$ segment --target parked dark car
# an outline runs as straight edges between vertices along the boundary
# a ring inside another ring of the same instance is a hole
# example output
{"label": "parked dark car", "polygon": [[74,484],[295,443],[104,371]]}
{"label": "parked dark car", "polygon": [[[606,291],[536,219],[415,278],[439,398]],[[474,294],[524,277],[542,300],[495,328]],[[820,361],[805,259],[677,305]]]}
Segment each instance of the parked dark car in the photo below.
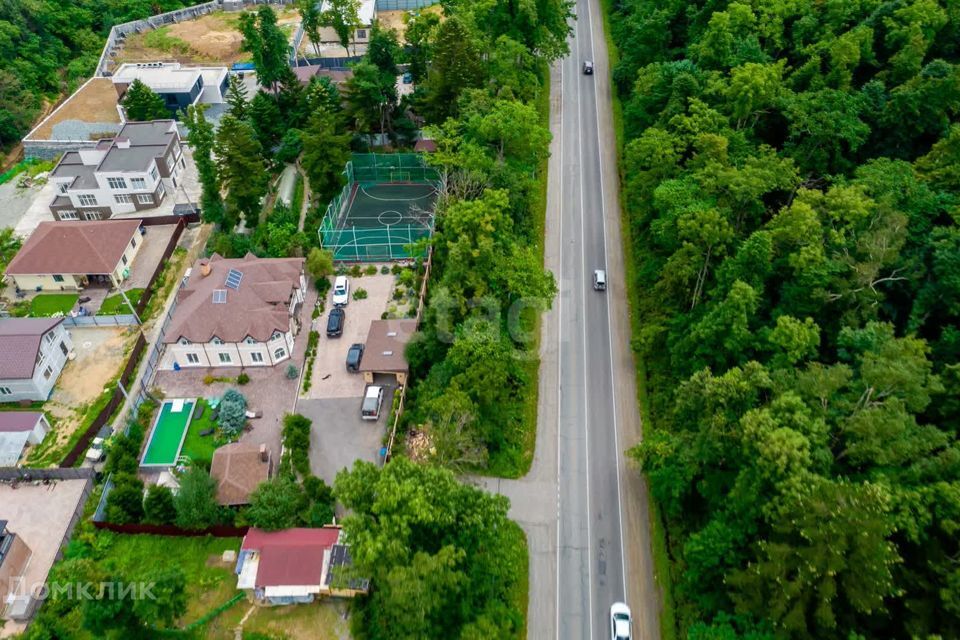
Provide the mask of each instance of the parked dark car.
{"label": "parked dark car", "polygon": [[364,350],[364,344],[360,343],[356,343],[351,345],[347,353],[346,362],[346,367],[347,371],[355,373],[359,371],[359,367],[361,362]]}
{"label": "parked dark car", "polygon": [[342,334],[345,322],[345,312],[343,308],[338,307],[331,310],[328,319],[326,331],[327,337],[340,337]]}

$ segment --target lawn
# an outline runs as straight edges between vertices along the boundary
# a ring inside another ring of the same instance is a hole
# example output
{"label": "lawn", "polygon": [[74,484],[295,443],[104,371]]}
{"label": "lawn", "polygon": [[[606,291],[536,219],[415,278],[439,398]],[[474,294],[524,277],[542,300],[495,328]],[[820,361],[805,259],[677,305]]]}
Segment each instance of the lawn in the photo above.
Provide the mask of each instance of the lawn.
{"label": "lawn", "polygon": [[26,315],[33,317],[50,317],[58,314],[66,315],[72,310],[78,299],[79,295],[75,293],[66,293],[64,294],[39,294],[30,300],[29,306],[25,305],[26,311]]}
{"label": "lawn", "polygon": [[259,633],[271,638],[283,638],[287,640],[338,640],[349,637],[349,621],[345,617],[349,605],[343,600],[326,599],[319,602],[310,604],[275,607],[254,607],[245,599],[213,620],[204,627],[204,637],[208,640],[234,640],[236,627],[247,612],[254,609],[243,625],[244,634]]}
{"label": "lawn", "polygon": [[227,601],[237,593],[233,563],[223,563],[220,559],[224,550],[239,550],[240,538],[187,537],[117,534],[107,531],[99,531],[97,535],[95,556],[98,564],[119,575],[139,577],[174,566],[182,570],[186,578],[188,600],[187,611],[180,622],[182,626],[198,619],[207,612]]}
{"label": "lawn", "polygon": [[[193,461],[205,461],[208,465],[212,459],[213,453],[220,441],[216,433],[202,437],[200,433],[208,429],[216,429],[217,425],[211,418],[212,412],[206,400],[200,399],[194,414],[194,418],[190,423],[181,454],[187,456]],[[200,413],[202,408],[204,414],[198,420],[196,416]]]}
{"label": "lawn", "polygon": [[[133,313],[125,303],[120,293],[117,293],[106,298],[103,302],[99,310],[96,315],[104,316],[109,315],[124,315]],[[127,297],[132,305],[136,306],[144,290],[141,288],[134,288],[126,292]]]}

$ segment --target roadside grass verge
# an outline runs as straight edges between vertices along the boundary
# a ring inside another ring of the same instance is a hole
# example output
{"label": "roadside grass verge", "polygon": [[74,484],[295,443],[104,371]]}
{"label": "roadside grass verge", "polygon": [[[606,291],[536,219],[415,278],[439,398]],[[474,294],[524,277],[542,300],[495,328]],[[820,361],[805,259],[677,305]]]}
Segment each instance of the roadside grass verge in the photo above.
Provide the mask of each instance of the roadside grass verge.
{"label": "roadside grass verge", "polygon": [[[117,293],[106,298],[101,305],[96,315],[102,316],[113,315],[126,315],[134,312],[126,304],[121,294]],[[135,288],[125,292],[127,297],[134,308],[143,294],[144,289],[140,288]]]}
{"label": "roadside grass verge", "polygon": [[514,550],[522,559],[517,567],[517,579],[508,595],[510,602],[508,603],[511,608],[521,612],[523,621],[522,627],[517,635],[517,640],[523,640],[528,637],[527,630],[529,595],[529,551],[525,533],[519,525],[512,521],[508,521],[508,526],[504,534],[506,545]]}
{"label": "roadside grass verge", "polygon": [[[676,606],[673,595],[672,563],[669,555],[665,523],[660,513],[659,505],[650,496],[649,505],[652,555],[654,560],[654,575],[660,589],[661,607],[659,618],[660,635],[663,640],[676,640]],[[641,326],[638,314],[640,290],[636,285],[637,279],[634,260],[630,221],[624,203],[623,192],[621,188],[620,199],[621,207],[620,218],[622,250],[625,264],[628,304],[632,340],[639,338]],[[637,400],[642,422],[643,434],[651,433],[655,428],[652,422],[647,389],[647,376],[645,362],[634,348],[636,376]],[[621,185],[623,176],[623,155],[626,142],[625,137],[622,105],[613,83],[612,73],[610,78],[613,124],[616,140],[616,153]],[[600,0],[605,40],[608,52],[608,69],[612,71],[619,60],[619,51],[612,35],[611,17],[614,11],[613,0]]]}

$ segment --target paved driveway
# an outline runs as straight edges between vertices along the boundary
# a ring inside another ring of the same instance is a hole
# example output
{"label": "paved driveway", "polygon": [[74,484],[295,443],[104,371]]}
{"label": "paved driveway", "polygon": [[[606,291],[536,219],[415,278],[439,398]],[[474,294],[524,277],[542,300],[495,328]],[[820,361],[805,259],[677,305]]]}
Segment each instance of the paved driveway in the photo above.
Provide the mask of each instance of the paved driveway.
{"label": "paved driveway", "polygon": [[376,421],[362,420],[360,416],[361,397],[299,400],[296,411],[312,420],[310,454],[311,472],[331,484],[339,470],[351,467],[356,460],[378,462],[395,389],[395,384],[386,388],[380,418]]}
{"label": "paved driveway", "polygon": [[162,257],[165,249],[176,228],[176,225],[157,225],[145,227],[146,233],[141,238],[143,245],[133,261],[130,275],[122,284],[123,290],[129,290],[135,288],[146,288]]}
{"label": "paved driveway", "polygon": [[327,338],[325,331],[329,313],[332,308],[332,290],[327,295],[325,312],[315,321],[316,330],[320,333],[317,354],[314,364],[312,386],[303,398],[361,398],[365,386],[361,375],[348,373],[345,368],[345,360],[348,349],[354,343],[365,343],[371,321],[378,320],[387,309],[393,290],[396,275],[378,273],[358,278],[350,278],[351,294],[361,288],[367,291],[368,298],[360,300],[351,299],[345,308],[346,320],[342,336],[338,338]]}

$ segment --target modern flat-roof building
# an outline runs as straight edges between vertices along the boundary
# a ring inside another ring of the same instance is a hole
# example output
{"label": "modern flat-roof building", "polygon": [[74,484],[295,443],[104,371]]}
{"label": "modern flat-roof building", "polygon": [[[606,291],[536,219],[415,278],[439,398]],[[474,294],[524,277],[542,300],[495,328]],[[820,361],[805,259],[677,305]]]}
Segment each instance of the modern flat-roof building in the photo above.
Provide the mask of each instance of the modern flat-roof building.
{"label": "modern flat-roof building", "polygon": [[134,80],[139,80],[164,99],[165,104],[173,116],[190,105],[223,103],[228,87],[228,68],[216,66],[202,67],[186,67],[177,62],[124,63],[112,74],[112,81],[119,97],[122,98]]}
{"label": "modern flat-roof building", "polygon": [[96,282],[116,287],[128,277],[132,265],[144,242],[140,232],[141,219],[126,219],[88,222],[72,221],[41,222],[7,267],[5,274],[18,289],[26,291],[64,291],[80,290]]}
{"label": "modern flat-roof building", "polygon": [[50,175],[50,181],[55,184],[56,194],[49,208],[56,220],[102,220],[118,215],[156,208],[168,194],[175,190],[186,166],[180,137],[175,120],[157,120],[148,122],[128,122],[120,130],[116,137],[99,140],[95,148],[66,152]]}

